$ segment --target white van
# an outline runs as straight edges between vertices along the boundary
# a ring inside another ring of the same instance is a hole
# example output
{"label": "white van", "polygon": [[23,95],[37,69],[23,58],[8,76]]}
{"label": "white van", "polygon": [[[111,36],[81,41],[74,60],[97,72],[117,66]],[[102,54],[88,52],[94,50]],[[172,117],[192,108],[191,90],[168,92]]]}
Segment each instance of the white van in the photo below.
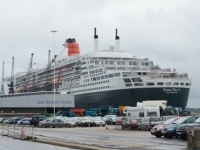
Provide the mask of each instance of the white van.
{"label": "white van", "polygon": [[159,106],[155,106],[157,107],[130,107],[126,109],[126,116],[128,120],[135,119],[140,119],[150,117],[160,117],[160,110]]}

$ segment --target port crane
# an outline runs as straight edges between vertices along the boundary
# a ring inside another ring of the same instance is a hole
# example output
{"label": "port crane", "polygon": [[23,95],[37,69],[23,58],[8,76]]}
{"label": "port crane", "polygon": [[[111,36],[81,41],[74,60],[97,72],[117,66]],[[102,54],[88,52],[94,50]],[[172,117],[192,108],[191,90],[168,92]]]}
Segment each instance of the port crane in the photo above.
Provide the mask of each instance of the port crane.
{"label": "port crane", "polygon": [[4,63],[3,61],[2,68],[2,74],[1,87],[1,95],[5,95],[4,82]]}

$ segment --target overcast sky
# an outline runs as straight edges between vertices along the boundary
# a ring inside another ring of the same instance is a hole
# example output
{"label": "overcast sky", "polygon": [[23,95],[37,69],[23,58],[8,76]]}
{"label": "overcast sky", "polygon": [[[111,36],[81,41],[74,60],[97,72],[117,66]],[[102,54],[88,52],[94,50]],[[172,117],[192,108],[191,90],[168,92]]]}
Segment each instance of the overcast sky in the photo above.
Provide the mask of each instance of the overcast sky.
{"label": "overcast sky", "polygon": [[96,27],[99,38],[99,49],[107,49],[110,43],[114,43],[115,30],[117,27],[120,38],[122,50],[131,52],[139,58],[148,58],[152,60],[162,68],[170,68],[182,73],[188,73],[192,80],[192,84],[189,98],[188,107],[200,107],[200,93],[198,89],[200,85],[200,66],[200,50],[200,29],[200,1],[196,0],[106,0],[44,0],[40,1],[32,0],[0,0],[0,63],[0,73],[2,69],[2,62],[5,62],[5,76],[11,76],[11,69],[12,57],[15,56],[15,73],[22,71],[26,71],[31,57],[31,53],[34,53],[33,63],[34,61],[39,69],[47,65],[48,55],[48,50],[51,49],[53,54],[53,37],[52,30],[56,30],[55,41],[55,53],[58,54],[62,49],[66,38],[75,38],[80,46],[81,54],[85,54],[89,51],[93,50],[93,37],[94,27]]}

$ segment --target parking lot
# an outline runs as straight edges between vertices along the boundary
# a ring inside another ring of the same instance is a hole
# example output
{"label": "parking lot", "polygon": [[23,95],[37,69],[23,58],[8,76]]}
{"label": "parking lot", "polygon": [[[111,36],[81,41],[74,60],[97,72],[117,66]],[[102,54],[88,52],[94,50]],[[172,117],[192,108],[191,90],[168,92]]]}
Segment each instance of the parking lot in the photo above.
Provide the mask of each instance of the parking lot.
{"label": "parking lot", "polygon": [[76,148],[79,149],[115,149],[122,149],[126,150],[133,149],[156,149],[169,150],[167,149],[181,150],[186,149],[187,145],[187,142],[183,140],[179,139],[177,139],[157,138],[156,137],[151,135],[150,131],[126,130],[121,130],[121,129],[120,125],[116,130],[116,125],[109,125],[107,130],[106,127],[87,127],[65,128],[35,128],[34,130],[34,134],[36,138],[37,136],[37,142],[41,142],[58,145]]}

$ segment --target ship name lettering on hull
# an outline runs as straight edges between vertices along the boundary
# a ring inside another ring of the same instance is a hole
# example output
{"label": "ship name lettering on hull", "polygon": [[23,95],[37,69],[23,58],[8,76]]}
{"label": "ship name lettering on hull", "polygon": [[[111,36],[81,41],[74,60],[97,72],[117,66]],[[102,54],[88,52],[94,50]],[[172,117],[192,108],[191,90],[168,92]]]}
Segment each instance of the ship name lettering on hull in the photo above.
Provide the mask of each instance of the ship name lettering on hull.
{"label": "ship name lettering on hull", "polygon": [[180,88],[163,88],[163,91],[167,93],[165,94],[175,94],[179,92],[180,90]]}

